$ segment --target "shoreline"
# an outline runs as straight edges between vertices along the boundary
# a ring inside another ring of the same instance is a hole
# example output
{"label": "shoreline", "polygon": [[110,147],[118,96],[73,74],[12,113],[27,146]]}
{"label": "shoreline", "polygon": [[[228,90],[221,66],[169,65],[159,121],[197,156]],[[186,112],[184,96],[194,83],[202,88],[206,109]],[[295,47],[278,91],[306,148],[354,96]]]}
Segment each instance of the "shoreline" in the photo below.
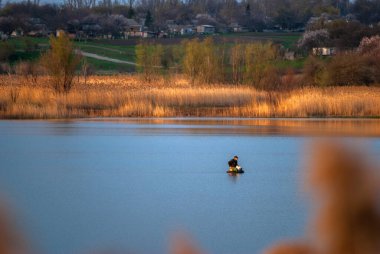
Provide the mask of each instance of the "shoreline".
{"label": "shoreline", "polygon": [[278,121],[284,120],[295,121],[299,120],[306,121],[321,121],[346,120],[350,121],[355,120],[373,120],[375,121],[380,120],[380,116],[357,116],[359,117],[352,116],[314,117],[258,117],[220,116],[222,117],[216,116],[163,116],[159,117],[147,116],[126,116],[122,117],[118,116],[85,116],[66,118],[53,118],[55,117],[47,118],[21,118],[13,117],[6,118],[0,115],[0,121],[48,121],[52,120],[57,121],[65,121],[69,120],[88,121],[86,120],[95,121],[109,121],[111,122],[117,120],[182,120],[200,120],[198,121],[207,120],[280,120]]}
{"label": "shoreline", "polygon": [[[260,136],[281,136],[306,137],[380,137],[380,123],[379,119],[353,119],[343,118],[339,119],[315,118],[241,118],[215,118],[211,117],[197,118],[182,118],[178,117],[170,118],[89,118],[67,119],[22,119],[0,120],[0,128],[12,126],[19,124],[25,124],[31,127],[45,126],[52,129],[68,126],[80,127],[101,130],[108,129],[113,125],[112,133],[126,133],[138,129],[144,133],[149,133],[153,130],[168,133],[199,135],[237,135]],[[18,133],[17,128],[11,132]]]}

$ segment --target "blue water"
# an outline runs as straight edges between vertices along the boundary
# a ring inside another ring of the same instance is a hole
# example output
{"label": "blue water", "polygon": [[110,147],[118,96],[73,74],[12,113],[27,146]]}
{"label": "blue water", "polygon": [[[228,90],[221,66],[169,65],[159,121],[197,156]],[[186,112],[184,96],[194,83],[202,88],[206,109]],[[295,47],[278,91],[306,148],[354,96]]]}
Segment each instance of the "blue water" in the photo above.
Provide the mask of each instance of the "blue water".
{"label": "blue water", "polygon": [[[277,240],[302,236],[306,230],[305,226],[308,216],[308,199],[302,192],[302,171],[301,166],[306,144],[312,138],[307,136],[285,135],[280,132],[257,131],[257,126],[249,132],[236,131],[242,126],[227,125],[211,121],[160,121],[156,122],[132,120],[109,121],[85,120],[70,121],[0,121],[0,191],[11,203],[26,237],[38,252],[52,254],[88,253],[92,251],[111,250],[121,250],[136,253],[167,253],[169,239],[177,232],[187,232],[206,252],[222,254],[258,253],[264,248]],[[247,173],[234,178],[225,173],[228,160],[235,154],[239,155],[239,161]],[[362,138],[376,157],[380,154],[380,138]]]}

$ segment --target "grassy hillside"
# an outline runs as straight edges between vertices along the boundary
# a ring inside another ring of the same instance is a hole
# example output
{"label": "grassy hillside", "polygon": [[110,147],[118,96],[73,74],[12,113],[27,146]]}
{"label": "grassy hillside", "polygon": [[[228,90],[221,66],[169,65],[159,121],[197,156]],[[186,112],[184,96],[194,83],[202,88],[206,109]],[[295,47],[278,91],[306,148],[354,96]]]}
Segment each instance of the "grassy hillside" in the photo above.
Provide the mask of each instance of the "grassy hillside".
{"label": "grassy hillside", "polygon": [[[142,40],[138,39],[130,39],[126,40],[100,40],[74,41],[75,46],[82,51],[93,54],[118,60],[135,62],[136,58],[135,51],[135,46]],[[287,48],[291,48],[295,47],[296,43],[300,36],[299,33],[231,33],[229,34],[213,35],[217,43],[224,43],[227,47],[231,47],[234,43],[239,42],[270,41],[281,44]],[[15,63],[24,60],[36,60],[49,46],[49,38],[44,38],[24,37],[22,38],[13,38],[8,41],[15,48],[15,53],[11,59],[11,63]],[[85,57],[87,61],[90,65],[94,72],[102,74],[112,73],[135,72],[135,66],[124,63],[116,63],[104,60],[89,57]],[[163,44],[167,46],[176,45],[189,37],[177,37],[175,38],[148,39],[152,42]],[[295,68],[301,68],[303,65],[303,59],[296,61],[280,61],[277,67],[284,68],[292,67]]]}

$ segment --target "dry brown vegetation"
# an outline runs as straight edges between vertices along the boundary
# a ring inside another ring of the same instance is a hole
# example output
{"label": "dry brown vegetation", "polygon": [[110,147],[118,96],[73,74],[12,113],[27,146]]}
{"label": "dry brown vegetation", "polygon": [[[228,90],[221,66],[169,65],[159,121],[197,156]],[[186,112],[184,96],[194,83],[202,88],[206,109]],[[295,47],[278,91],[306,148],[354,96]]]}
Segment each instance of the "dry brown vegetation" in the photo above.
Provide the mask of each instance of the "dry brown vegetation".
{"label": "dry brown vegetation", "polygon": [[59,118],[82,117],[163,117],[187,116],[248,117],[380,117],[380,87],[349,87],[301,88],[286,92],[270,92],[260,91],[248,86],[222,85],[191,85],[189,81],[179,76],[171,79],[163,77],[148,84],[144,83],[138,76],[129,75],[119,76],[94,76],[88,77],[86,83],[81,79],[77,80],[73,88],[67,93],[57,93],[52,87],[48,76],[40,77],[34,82],[22,76],[13,75],[0,77],[0,118]]}
{"label": "dry brown vegetation", "polygon": [[314,216],[310,228],[310,235],[307,240],[279,244],[267,250],[266,254],[344,254],[374,254],[380,252],[380,222],[379,195],[380,187],[379,169],[371,163],[363,152],[340,144],[323,143],[318,145],[313,149],[311,159],[308,164],[307,185],[312,194],[315,207]]}
{"label": "dry brown vegetation", "polygon": [[8,208],[5,201],[0,197],[0,254],[22,254],[27,253],[26,243],[19,231],[16,228],[16,222]]}

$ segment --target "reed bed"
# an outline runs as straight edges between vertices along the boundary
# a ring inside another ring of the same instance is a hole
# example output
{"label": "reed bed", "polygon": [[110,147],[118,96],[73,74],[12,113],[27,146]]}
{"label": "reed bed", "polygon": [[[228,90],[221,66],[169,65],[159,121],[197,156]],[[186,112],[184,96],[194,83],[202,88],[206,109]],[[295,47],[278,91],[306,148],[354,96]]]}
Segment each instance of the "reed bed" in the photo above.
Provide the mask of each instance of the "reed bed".
{"label": "reed bed", "polygon": [[269,92],[259,91],[251,87],[220,84],[212,85],[192,85],[185,79],[181,77],[176,77],[169,80],[164,78],[148,84],[135,76],[91,76],[85,82],[83,78],[77,80],[73,89],[68,93],[57,93],[49,87],[49,77],[40,77],[35,84],[22,76],[0,76],[0,118],[34,119],[49,118],[104,117],[169,117],[192,116],[215,117],[380,117],[380,87],[346,87],[306,88],[298,89],[288,92]]}

